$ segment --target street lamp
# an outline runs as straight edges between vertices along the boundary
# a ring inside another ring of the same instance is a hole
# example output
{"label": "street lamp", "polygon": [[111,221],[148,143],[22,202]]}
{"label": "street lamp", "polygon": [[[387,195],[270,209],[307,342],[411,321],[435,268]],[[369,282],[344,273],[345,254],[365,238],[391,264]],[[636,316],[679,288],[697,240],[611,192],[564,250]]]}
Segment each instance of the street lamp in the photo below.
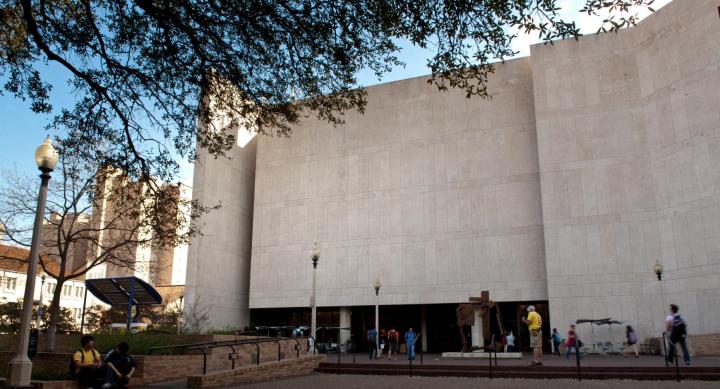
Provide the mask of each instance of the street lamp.
{"label": "street lamp", "polygon": [[41,271],[41,287],[39,297],[39,304],[38,311],[36,319],[36,327],[39,331],[40,330],[41,320],[41,316],[43,315],[44,311],[43,294],[45,281],[46,279],[46,275],[44,271]]}
{"label": "street lamp", "polygon": [[[661,313],[665,313],[665,305],[664,290],[662,280],[663,266],[657,259],[656,262],[653,266],[653,271],[655,274],[659,283],[661,303],[662,308]],[[663,335],[662,341],[664,346],[665,339]],[[665,331],[664,326],[661,331]],[[667,365],[667,360],[666,363]]]}
{"label": "street lamp", "polygon": [[313,346],[314,348],[316,338],[317,318],[316,295],[316,272],[317,266],[320,256],[320,251],[318,247],[316,242],[313,250],[311,256],[313,267],[313,275],[312,292],[312,296],[310,300],[311,312],[311,334],[313,341]]}
{"label": "street lamp", "polygon": [[656,262],[654,266],[653,265],[653,270],[657,277],[658,281],[661,281],[662,279],[663,267],[660,263],[659,260],[656,260]]}
{"label": "street lamp", "polygon": [[376,354],[379,349],[379,336],[380,332],[379,325],[379,293],[381,286],[381,282],[380,284],[379,278],[377,278],[373,286],[376,294],[375,315],[375,329],[378,335],[376,337]]}
{"label": "street lamp", "polygon": [[10,388],[29,387],[32,368],[32,363],[28,357],[28,352],[30,325],[32,318],[32,312],[35,282],[35,274],[38,263],[39,251],[42,236],[41,231],[48,189],[48,183],[51,178],[50,174],[54,169],[58,160],[58,154],[48,136],[35,152],[35,159],[37,166],[40,171],[41,184],[39,193],[31,245],[31,250],[29,259],[23,304],[22,318],[18,340],[17,353],[11,360],[9,364],[9,375],[7,383]]}

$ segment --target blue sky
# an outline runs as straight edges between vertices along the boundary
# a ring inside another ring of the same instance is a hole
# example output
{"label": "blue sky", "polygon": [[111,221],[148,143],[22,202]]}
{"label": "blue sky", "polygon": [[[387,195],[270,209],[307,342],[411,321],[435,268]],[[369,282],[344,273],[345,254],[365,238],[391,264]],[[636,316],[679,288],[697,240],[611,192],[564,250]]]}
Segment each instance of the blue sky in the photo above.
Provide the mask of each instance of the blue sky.
{"label": "blue sky", "polygon": [[[33,157],[35,150],[47,134],[44,129],[53,115],[38,115],[29,110],[29,103],[5,94],[0,97],[0,132],[4,135],[0,139],[0,171],[18,168],[20,172],[35,173],[36,169]],[[398,68],[385,75],[382,81],[378,81],[376,77],[368,72],[364,72],[358,75],[360,84],[365,86],[430,74],[425,64],[430,52],[402,42],[403,50],[398,56],[407,64],[404,68]],[[68,72],[56,65],[46,65],[44,74],[49,76],[48,82],[52,84],[51,100],[56,111],[63,107],[71,107],[74,100],[71,88],[67,86]],[[583,33],[592,33],[596,31],[601,19],[589,17],[577,12],[584,5],[585,0],[558,0],[558,5],[562,8],[563,18],[575,20]],[[529,54],[529,45],[538,41],[535,36],[521,36],[515,41],[514,49],[520,52],[517,56],[525,56]],[[190,184],[192,173],[192,167],[186,164],[179,180]],[[657,10],[672,0],[657,0],[652,6]],[[0,80],[3,84],[6,80]]]}

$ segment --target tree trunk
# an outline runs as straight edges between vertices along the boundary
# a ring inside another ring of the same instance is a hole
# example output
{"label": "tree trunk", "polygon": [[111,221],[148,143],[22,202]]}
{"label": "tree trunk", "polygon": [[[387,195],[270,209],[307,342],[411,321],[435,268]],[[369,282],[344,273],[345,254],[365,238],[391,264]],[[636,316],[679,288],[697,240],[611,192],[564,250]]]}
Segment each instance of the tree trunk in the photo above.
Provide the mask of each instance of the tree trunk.
{"label": "tree trunk", "polygon": [[60,308],[60,301],[62,293],[62,288],[65,281],[59,278],[58,280],[51,304],[50,309],[49,323],[46,336],[45,352],[54,352],[55,350],[56,336],[58,320]]}

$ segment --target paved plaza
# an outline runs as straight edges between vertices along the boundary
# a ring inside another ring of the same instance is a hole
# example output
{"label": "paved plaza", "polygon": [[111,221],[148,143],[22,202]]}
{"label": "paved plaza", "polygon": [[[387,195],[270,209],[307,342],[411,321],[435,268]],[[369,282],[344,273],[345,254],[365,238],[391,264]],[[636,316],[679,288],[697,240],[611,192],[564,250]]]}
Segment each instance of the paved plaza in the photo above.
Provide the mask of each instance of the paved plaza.
{"label": "paved plaza", "polygon": [[[658,355],[642,356],[640,358],[626,357],[614,354],[609,356],[591,355],[585,355],[581,360],[581,366],[595,366],[600,367],[615,366],[660,367],[665,366],[663,357]],[[488,359],[442,359],[440,354],[423,354],[421,363],[421,356],[419,352],[414,362],[415,366],[420,364],[427,365],[488,365]],[[341,363],[376,364],[396,364],[405,366],[409,362],[404,355],[399,356],[396,360],[388,361],[386,356],[381,359],[369,360],[368,353],[358,353],[353,356],[352,354],[342,354],[340,359]],[[545,354],[542,359],[544,366],[575,366],[576,362],[574,354],[569,361],[562,357]],[[690,366],[699,367],[710,367],[717,366],[720,370],[720,357],[692,357]],[[531,361],[531,353],[524,353],[523,359],[498,359],[497,366],[528,366]],[[327,354],[327,363],[334,363],[338,361],[337,354]],[[685,367],[681,360],[680,368]]]}
{"label": "paved plaza", "polygon": [[596,389],[635,388],[670,389],[674,388],[703,389],[718,388],[718,382],[695,382],[685,381],[680,383],[669,381],[625,381],[619,380],[585,381],[580,382],[573,380],[499,379],[444,377],[373,376],[354,375],[313,374],[313,375],[273,381],[233,386],[233,388],[254,389],[283,389],[287,388],[300,389],[340,389],[399,389],[403,388],[422,389],[452,389],[459,388],[508,389],[564,389],[579,388]]}
{"label": "paved plaza", "polygon": [[[315,389],[334,388],[350,389],[361,388],[383,389],[411,388],[415,389],[432,388],[452,389],[457,388],[485,388],[540,389],[603,388],[650,388],[654,389],[677,388],[720,388],[719,382],[712,382],[684,380],[679,383],[672,381],[589,380],[580,381],[565,379],[501,379],[450,377],[410,377],[406,375],[389,376],[383,375],[324,374],[315,373],[307,376],[232,386],[228,388],[266,389],[285,388],[311,388]],[[618,355],[603,356],[589,355],[583,358],[581,366],[606,367],[612,366],[633,367],[661,367],[665,366],[662,356],[642,356],[638,358],[624,358]],[[422,365],[448,366],[453,365],[468,365],[487,366],[488,360],[455,360],[441,359],[439,354],[424,354]],[[367,354],[358,353],[354,356],[357,364],[396,365],[400,368],[405,368],[408,360],[397,360],[389,361],[385,359],[369,361]],[[720,357],[697,357],[692,359],[692,367],[720,367]],[[568,361],[561,357],[547,355],[543,359],[545,366],[574,366],[575,360]],[[527,353],[522,360],[498,360],[498,366],[524,366],[531,362]],[[145,389],[176,388],[185,388],[185,380],[153,385]],[[342,354],[340,363],[353,363],[353,355]],[[327,363],[337,362],[337,355],[329,354]],[[414,364],[420,364],[419,353]],[[680,365],[681,372],[685,365]]]}

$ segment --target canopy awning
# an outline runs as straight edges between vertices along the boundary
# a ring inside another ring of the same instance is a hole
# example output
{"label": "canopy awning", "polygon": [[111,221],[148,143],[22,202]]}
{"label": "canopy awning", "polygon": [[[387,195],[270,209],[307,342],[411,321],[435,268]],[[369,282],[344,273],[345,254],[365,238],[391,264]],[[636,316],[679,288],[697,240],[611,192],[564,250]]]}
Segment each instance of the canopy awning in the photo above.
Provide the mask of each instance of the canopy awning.
{"label": "canopy awning", "polygon": [[101,301],[112,306],[123,305],[127,305],[132,298],[133,305],[153,305],[162,303],[162,298],[155,288],[138,277],[130,276],[132,277],[116,277],[97,279],[89,279],[85,281],[86,288],[91,294]]}

